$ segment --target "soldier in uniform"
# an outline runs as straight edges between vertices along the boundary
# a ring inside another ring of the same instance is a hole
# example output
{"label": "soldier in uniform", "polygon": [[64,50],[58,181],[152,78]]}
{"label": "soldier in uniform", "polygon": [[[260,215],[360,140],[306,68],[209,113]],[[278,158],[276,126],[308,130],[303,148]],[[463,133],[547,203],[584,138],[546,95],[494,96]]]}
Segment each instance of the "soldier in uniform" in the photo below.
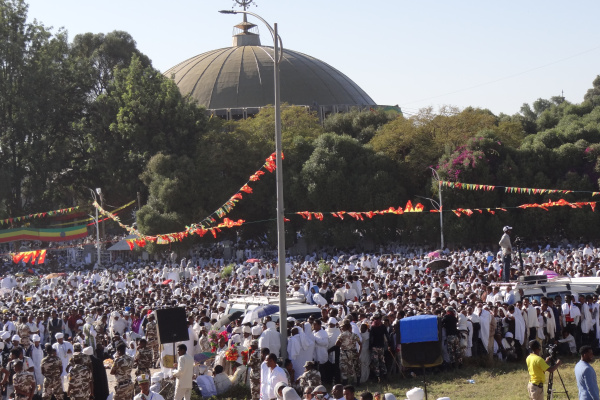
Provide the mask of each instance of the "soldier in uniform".
{"label": "soldier in uniform", "polygon": [[[346,385],[350,377],[357,383],[359,378],[356,372],[356,364],[359,363],[358,356],[362,347],[361,339],[357,335],[353,333],[350,322],[346,321],[342,326],[342,331],[335,344],[340,347],[340,371],[343,384]],[[355,348],[358,344],[360,349]]]}
{"label": "soldier in uniform", "polygon": [[93,385],[92,372],[90,368],[84,364],[84,358],[81,353],[77,353],[80,357],[73,356],[69,364],[71,366],[68,375],[68,395],[71,400],[88,400],[93,393]]}
{"label": "soldier in uniform", "polygon": [[159,345],[157,333],[157,326],[154,313],[149,313],[148,318],[149,322],[146,325],[146,331],[145,329],[147,343],[149,348],[153,353],[152,365],[155,366],[158,360],[160,352],[159,351]]}
{"label": "soldier in uniform", "polygon": [[31,329],[27,323],[29,319],[25,316],[20,317],[20,322],[17,326],[17,334],[21,339],[21,346],[25,349],[29,349],[31,343],[30,342]]}
{"label": "soldier in uniform", "polygon": [[140,392],[134,398],[134,400],[164,400],[163,396],[156,392],[150,390],[149,375],[143,374],[138,376],[136,380],[140,388]]}
{"label": "soldier in uniform", "polygon": [[14,394],[14,400],[30,400],[32,397],[36,387],[35,380],[33,373],[23,370],[23,362],[19,359],[14,365],[15,374],[13,378]]}
{"label": "soldier in uniform", "polygon": [[64,394],[61,377],[63,369],[62,362],[58,356],[56,356],[56,351],[49,342],[45,346],[45,350],[48,355],[41,360],[41,370],[44,377],[42,398],[45,400],[50,400],[53,395],[58,399],[62,398]]}
{"label": "soldier in uniform", "polygon": [[141,339],[135,356],[134,362],[134,367],[136,367],[135,375],[139,377],[144,374],[150,377],[150,368],[152,367],[153,359],[153,354],[152,350],[148,347],[146,339]]}
{"label": "soldier in uniform", "polygon": [[77,343],[73,344],[74,350],[73,355],[69,361],[67,369],[71,368],[78,364],[82,364],[89,368],[90,371],[92,371],[92,363],[91,358],[83,353],[81,344]]}
{"label": "soldier in uniform", "polygon": [[[258,340],[253,339],[251,343],[250,351],[252,352],[248,359],[248,367],[250,367],[250,372],[249,377],[252,400],[260,400],[260,387],[261,367],[264,357],[261,351],[258,350]],[[266,353],[268,354],[268,349],[266,349]]]}
{"label": "soldier in uniform", "polygon": [[304,364],[305,372],[296,379],[297,387],[301,389],[308,387],[316,387],[321,385],[321,376],[319,371],[315,367],[315,363],[312,361],[308,361]]}
{"label": "soldier in uniform", "polygon": [[124,343],[117,346],[117,356],[115,359],[112,367],[110,373],[115,376],[116,380],[114,400],[131,400],[134,394],[134,385],[131,379],[131,373],[133,368],[134,362],[133,358],[125,354],[126,352],[126,346]]}

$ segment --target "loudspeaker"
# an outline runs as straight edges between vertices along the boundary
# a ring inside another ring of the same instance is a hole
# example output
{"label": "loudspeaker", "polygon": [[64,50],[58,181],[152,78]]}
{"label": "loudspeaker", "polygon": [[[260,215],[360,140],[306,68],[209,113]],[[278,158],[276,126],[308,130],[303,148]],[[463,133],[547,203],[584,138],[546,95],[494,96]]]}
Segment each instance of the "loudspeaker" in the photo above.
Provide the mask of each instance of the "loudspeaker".
{"label": "loudspeaker", "polygon": [[186,310],[184,308],[178,307],[179,308],[160,309],[156,311],[156,316],[159,342],[162,344],[180,342],[189,340]]}

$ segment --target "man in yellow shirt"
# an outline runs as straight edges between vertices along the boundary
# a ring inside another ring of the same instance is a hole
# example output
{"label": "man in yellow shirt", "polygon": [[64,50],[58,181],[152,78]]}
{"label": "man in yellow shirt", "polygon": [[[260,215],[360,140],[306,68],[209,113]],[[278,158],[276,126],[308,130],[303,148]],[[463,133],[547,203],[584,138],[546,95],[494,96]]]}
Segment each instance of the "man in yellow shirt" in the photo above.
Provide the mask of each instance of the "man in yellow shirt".
{"label": "man in yellow shirt", "polygon": [[545,372],[553,373],[561,363],[561,361],[557,360],[556,364],[551,367],[547,364],[551,357],[546,358],[546,360],[540,357],[541,349],[540,343],[536,340],[529,341],[529,347],[532,353],[527,357],[526,361],[529,375],[530,375],[528,386],[529,400],[543,400],[543,386],[546,380],[545,376]]}

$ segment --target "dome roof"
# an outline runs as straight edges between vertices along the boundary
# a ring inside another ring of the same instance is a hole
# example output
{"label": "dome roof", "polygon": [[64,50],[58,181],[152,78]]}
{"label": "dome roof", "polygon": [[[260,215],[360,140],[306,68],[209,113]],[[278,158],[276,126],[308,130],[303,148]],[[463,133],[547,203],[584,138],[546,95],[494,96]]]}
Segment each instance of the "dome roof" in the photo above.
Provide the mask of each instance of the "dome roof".
{"label": "dome roof", "polygon": [[[208,109],[259,107],[274,103],[273,48],[259,45],[243,45],[209,51],[186,60],[164,72],[165,76],[172,77],[184,96],[189,94]],[[369,95],[344,74],[322,61],[308,55],[284,48],[284,54],[280,65],[281,101],[294,105],[348,105],[367,106],[376,104]]]}

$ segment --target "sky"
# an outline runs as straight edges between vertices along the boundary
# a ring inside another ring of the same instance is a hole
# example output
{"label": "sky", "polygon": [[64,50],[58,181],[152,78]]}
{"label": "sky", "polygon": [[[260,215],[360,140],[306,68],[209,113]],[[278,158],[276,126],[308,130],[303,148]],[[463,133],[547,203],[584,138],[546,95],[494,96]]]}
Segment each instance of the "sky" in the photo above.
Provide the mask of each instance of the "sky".
{"label": "sky", "polygon": [[[523,103],[562,95],[570,102],[579,103],[600,71],[600,30],[598,24],[600,0],[457,1],[431,0],[410,1],[350,0],[337,2],[330,0],[256,0],[250,11],[258,14],[270,24],[276,23],[285,48],[308,54],[329,64],[347,75],[381,105],[398,105],[409,115],[424,107],[456,106],[462,109],[469,106],[489,109],[494,113],[516,114]],[[134,38],[139,49],[151,59],[155,68],[164,71],[184,60],[207,51],[230,46],[233,26],[241,20],[241,15],[218,14],[218,10],[234,8],[234,0],[107,0],[93,2],[88,0],[25,0],[29,5],[29,17],[57,30],[62,27],[68,31],[70,40],[81,32],[106,33],[116,30],[126,31]],[[249,17],[259,28],[263,45],[273,45],[267,30],[259,21]]]}

